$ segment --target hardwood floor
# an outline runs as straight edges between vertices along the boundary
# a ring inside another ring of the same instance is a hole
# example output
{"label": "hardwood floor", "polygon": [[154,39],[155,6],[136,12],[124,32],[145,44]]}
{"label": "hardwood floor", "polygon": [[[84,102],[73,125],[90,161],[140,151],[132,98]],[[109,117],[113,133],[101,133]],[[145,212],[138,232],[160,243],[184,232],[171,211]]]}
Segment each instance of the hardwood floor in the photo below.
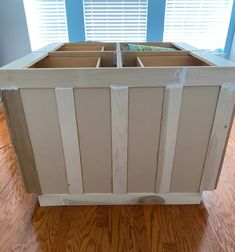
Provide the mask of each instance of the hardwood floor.
{"label": "hardwood floor", "polygon": [[142,251],[146,252],[151,251],[214,251],[235,251],[235,121],[229,142],[220,180],[216,191],[203,193],[203,203],[199,205],[177,206],[112,206],[48,207],[40,208],[34,195],[24,193],[12,148],[9,138],[1,106],[0,107],[0,252],[11,251],[82,251]]}
{"label": "hardwood floor", "polygon": [[1,149],[9,144],[10,144],[11,140],[10,142],[10,137],[9,137],[7,125],[5,120],[3,108],[1,102],[0,105],[0,149]]}

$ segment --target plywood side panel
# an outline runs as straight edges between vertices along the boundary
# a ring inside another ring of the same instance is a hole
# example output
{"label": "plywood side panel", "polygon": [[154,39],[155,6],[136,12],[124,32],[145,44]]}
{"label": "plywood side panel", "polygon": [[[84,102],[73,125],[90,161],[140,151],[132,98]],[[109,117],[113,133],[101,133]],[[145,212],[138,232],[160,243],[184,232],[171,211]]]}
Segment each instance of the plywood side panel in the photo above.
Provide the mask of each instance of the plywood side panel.
{"label": "plywood side panel", "polygon": [[221,165],[222,167],[223,156],[225,152],[227,142],[233,119],[233,115],[235,107],[235,86],[232,82],[232,84],[226,84],[222,85],[217,106],[215,117],[214,121],[207,154],[200,190],[202,191],[209,190],[215,190],[216,184],[220,171]]}
{"label": "plywood side panel", "polygon": [[56,88],[55,90],[56,94],[56,98],[61,132],[63,148],[65,158],[66,170],[68,181],[69,193],[78,194],[83,193],[82,176],[81,172],[80,151],[78,137],[75,108],[73,88]]}
{"label": "plywood side panel", "polygon": [[19,90],[2,90],[2,96],[10,130],[11,137],[18,160],[19,164],[19,168],[23,179],[26,191],[30,193],[34,193],[41,194],[41,189],[36,168],[34,157],[30,140],[26,121],[23,107]]}
{"label": "plywood side panel", "polygon": [[203,168],[207,151],[210,135],[215,113],[216,106],[220,87],[184,87],[181,110],[177,139],[171,184],[171,192],[197,192],[199,189]]}
{"label": "plywood side panel", "polygon": [[158,154],[160,132],[162,111],[163,102],[164,88],[129,88],[129,126],[128,149],[128,192],[154,192],[156,179],[157,158]]}
{"label": "plywood side panel", "polygon": [[74,89],[78,129],[80,144],[81,158],[83,178],[84,193],[103,193],[112,191],[111,176],[112,165],[111,158],[111,120],[110,91],[108,88],[100,88],[96,89]]}
{"label": "plywood side panel", "polygon": [[68,193],[67,179],[66,174],[64,156],[61,138],[55,95],[54,89],[21,89],[21,93],[22,101],[25,113],[32,145],[37,169],[38,174],[43,194],[62,193]]}

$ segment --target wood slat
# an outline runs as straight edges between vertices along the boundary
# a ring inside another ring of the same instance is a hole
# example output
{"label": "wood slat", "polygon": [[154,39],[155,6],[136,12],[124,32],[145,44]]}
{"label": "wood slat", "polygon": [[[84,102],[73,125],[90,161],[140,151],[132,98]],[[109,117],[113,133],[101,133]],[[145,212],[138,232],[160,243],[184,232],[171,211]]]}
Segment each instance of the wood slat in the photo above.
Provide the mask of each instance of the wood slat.
{"label": "wood slat", "polygon": [[37,170],[43,194],[49,194],[68,193],[67,177],[66,174],[64,156],[57,110],[55,91],[54,89],[22,89],[20,90],[28,128],[34,154]]}
{"label": "wood slat", "polygon": [[25,56],[10,63],[2,67],[1,69],[6,69],[4,70],[11,69],[20,69],[27,68],[31,66],[37,62],[47,57],[48,54],[49,53],[41,51],[43,52],[33,52]]}
{"label": "wood slat", "polygon": [[58,42],[54,42],[56,43],[52,43],[45,46],[36,51],[37,52],[50,52],[58,50],[62,47],[63,47],[64,43]]}
{"label": "wood slat", "polygon": [[0,88],[7,88],[17,87],[21,88],[49,88],[64,87],[91,88],[110,87],[110,83],[115,83],[115,85],[134,87],[164,87],[165,85],[178,84],[183,74],[185,77],[185,86],[219,86],[223,83],[233,83],[235,76],[234,67],[201,67],[189,67],[185,68],[179,67],[174,67],[126,68],[98,68],[88,69],[84,68],[78,69],[69,68],[65,69],[40,69],[40,72],[36,69],[14,70],[10,70],[0,69]]}
{"label": "wood slat", "polygon": [[[162,68],[164,69],[156,68],[134,68],[130,69],[124,68],[112,68],[74,69],[70,68],[64,69],[55,69],[39,69],[24,70],[0,70],[0,87],[5,87],[9,86],[25,88],[42,88],[46,87],[49,88],[64,87],[91,88],[110,87],[110,83],[114,83],[117,85],[135,87],[141,87],[145,86],[149,87],[153,86],[156,87],[160,86],[161,87],[166,85],[164,84],[178,83],[182,69],[178,68]],[[235,74],[228,70],[226,78],[234,78]],[[217,76],[217,82],[221,79],[221,75]]]}
{"label": "wood slat", "polygon": [[198,192],[207,150],[209,141],[210,134],[214,118],[219,91],[220,87],[184,87],[182,102],[180,119],[178,129],[172,175],[171,184],[171,192]]}
{"label": "wood slat", "polygon": [[127,193],[127,153],[128,131],[128,87],[119,87],[111,86],[111,103],[112,125],[112,157],[113,179],[113,193]]}
{"label": "wood slat", "polygon": [[98,89],[74,89],[75,97],[75,103],[77,118],[78,130],[80,145],[84,192],[87,193],[105,193],[112,191],[111,174],[112,167],[111,156],[111,121],[110,90],[107,88],[102,88]]}
{"label": "wood slat", "polygon": [[203,50],[199,50],[189,53],[193,56],[199,59],[199,60],[203,60],[203,61],[208,63],[212,65],[219,66],[235,66],[235,63],[222,57],[216,55],[212,53],[207,52]]}
{"label": "wood slat", "polygon": [[119,41],[117,44],[116,42],[116,62],[117,68],[122,68],[123,67],[122,60],[122,55]]}
{"label": "wood slat", "polygon": [[41,187],[39,182],[38,175],[36,168],[34,156],[29,135],[23,107],[19,90],[2,90],[2,97],[4,104],[10,130],[12,140],[18,160],[19,164],[19,168],[23,179],[26,191],[30,193],[34,193],[41,194]]}
{"label": "wood slat", "polygon": [[131,205],[140,205],[149,204],[153,205],[170,204],[175,204],[179,205],[186,204],[200,204],[201,200],[201,193],[184,193],[168,194],[170,193],[163,194],[139,193],[112,194],[110,193],[86,193],[79,195],[41,195],[38,197],[41,206],[48,206],[79,205],[95,205],[124,205],[122,204]]}
{"label": "wood slat", "polygon": [[157,159],[159,146],[160,132],[162,112],[164,89],[162,88],[129,88],[129,114],[128,147],[128,192],[154,192],[156,180]]}
{"label": "wood slat", "polygon": [[180,114],[182,99],[182,93],[183,89],[182,85],[177,84],[170,86],[166,86],[165,91],[164,98],[163,113],[161,130],[161,134],[158,160],[157,175],[155,192],[162,193],[167,193],[170,191],[170,187],[172,171],[175,152],[177,132]]}
{"label": "wood slat", "polygon": [[221,88],[220,92],[215,116],[209,144],[205,165],[202,177],[201,185],[200,189],[201,191],[214,190],[216,185],[217,179],[220,174],[220,170],[222,163],[223,159],[223,155],[226,147],[228,136],[231,126],[233,120],[233,116],[235,101],[235,84],[224,84]]}
{"label": "wood slat", "polygon": [[136,59],[136,66],[139,67],[144,67],[144,66],[140,58],[138,56]]}
{"label": "wood slat", "polygon": [[55,93],[56,93],[56,97],[58,112],[62,141],[66,167],[66,172],[68,181],[69,193],[79,194],[83,192],[82,175],[81,169],[80,152],[78,137],[76,117],[73,88],[56,88]]}

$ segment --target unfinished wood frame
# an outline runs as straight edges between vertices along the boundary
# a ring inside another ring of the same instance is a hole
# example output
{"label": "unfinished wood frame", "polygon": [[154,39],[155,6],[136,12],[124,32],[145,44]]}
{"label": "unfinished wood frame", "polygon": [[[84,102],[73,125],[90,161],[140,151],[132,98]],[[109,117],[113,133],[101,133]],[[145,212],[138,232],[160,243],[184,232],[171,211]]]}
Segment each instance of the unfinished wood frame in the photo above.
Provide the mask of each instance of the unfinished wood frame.
{"label": "unfinished wood frame", "polygon": [[123,67],[122,58],[121,48],[120,47],[120,43],[116,43],[116,58],[117,68],[122,68]]}
{"label": "unfinished wood frame", "polygon": [[166,193],[170,192],[171,176],[172,174],[173,164],[175,153],[178,126],[180,115],[181,108],[183,87],[183,82],[182,84],[178,84],[170,86],[166,86],[165,91],[164,98],[163,113],[161,125],[161,135],[159,151],[158,160],[157,176],[156,183],[155,192],[160,193]]}
{"label": "unfinished wood frame", "polygon": [[[122,44],[117,43],[114,52],[100,51],[38,51],[0,69],[0,85],[3,95],[5,107],[11,129],[17,135],[13,139],[23,177],[28,191],[42,193],[40,199],[41,205],[86,204],[115,204],[164,203],[200,203],[200,191],[214,189],[218,178],[229,132],[229,123],[232,119],[235,99],[235,78],[234,63],[200,51],[152,52],[122,52]],[[56,61],[57,58],[97,58],[92,68],[43,68],[29,67],[35,64],[41,65],[46,56]],[[167,57],[166,61],[174,57],[187,57],[191,56],[197,61],[203,61],[206,65],[194,66],[182,66],[148,67],[140,59],[149,57],[151,62],[156,57]],[[18,150],[24,151],[24,140],[27,144],[30,167],[21,160],[23,155]],[[91,42],[90,46],[97,46]],[[75,48],[79,44],[71,45]],[[20,136],[25,139],[19,141]],[[81,44],[84,48],[87,44]]]}
{"label": "unfinished wood frame", "polygon": [[56,88],[55,93],[56,93],[56,97],[58,113],[61,132],[63,149],[64,152],[66,169],[68,183],[69,193],[74,194],[78,194],[83,193],[82,172],[80,156],[80,149],[79,145],[77,128],[76,115],[74,101],[74,94],[72,88]]}
{"label": "unfinished wood frame", "polygon": [[128,87],[119,87],[111,86],[111,103],[112,125],[112,163],[113,175],[112,173],[113,181],[113,193],[127,193],[127,161],[128,139]]}
{"label": "unfinished wood frame", "polygon": [[139,193],[117,194],[112,194],[106,193],[108,194],[94,194],[72,195],[42,195],[38,197],[40,206],[58,206],[81,205],[124,205],[122,204],[131,205],[141,205],[145,204],[146,205],[151,204],[149,205],[176,204],[200,204],[201,200],[201,193],[167,194],[157,194]]}

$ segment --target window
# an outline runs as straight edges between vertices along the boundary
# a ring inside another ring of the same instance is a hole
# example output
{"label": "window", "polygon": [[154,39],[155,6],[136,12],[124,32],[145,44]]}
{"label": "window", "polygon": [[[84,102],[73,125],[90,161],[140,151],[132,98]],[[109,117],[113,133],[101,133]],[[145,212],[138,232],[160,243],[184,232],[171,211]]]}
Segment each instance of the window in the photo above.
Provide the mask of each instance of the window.
{"label": "window", "polygon": [[148,0],[83,0],[84,8],[85,33],[86,37],[86,41],[105,41],[109,42],[122,41],[146,41],[147,11],[147,4]]}
{"label": "window", "polygon": [[166,0],[165,26],[164,29],[164,41],[186,42],[198,48],[203,49],[224,49],[228,28],[230,19],[233,0]]}
{"label": "window", "polygon": [[24,5],[25,9],[28,28],[31,45],[32,50],[36,50],[50,43],[57,42],[68,42],[67,20],[66,15],[65,0],[24,0]]}

